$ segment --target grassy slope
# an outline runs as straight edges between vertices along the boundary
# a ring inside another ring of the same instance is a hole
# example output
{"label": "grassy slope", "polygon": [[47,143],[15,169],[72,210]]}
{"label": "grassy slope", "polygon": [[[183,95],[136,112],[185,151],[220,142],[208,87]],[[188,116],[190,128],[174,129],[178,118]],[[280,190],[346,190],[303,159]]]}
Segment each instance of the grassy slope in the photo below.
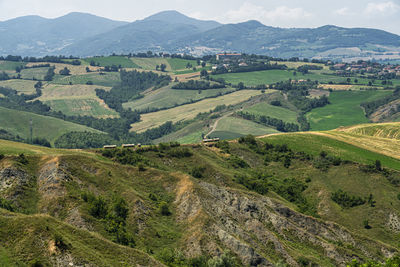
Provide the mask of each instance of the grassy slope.
{"label": "grassy slope", "polygon": [[215,132],[212,133],[210,137],[218,137],[222,139],[233,139],[242,136],[250,134],[255,135],[263,135],[267,134],[278,133],[278,131],[272,128],[261,125],[254,122],[234,117],[225,117],[219,121]]}
{"label": "grassy slope", "polygon": [[0,81],[0,86],[13,89],[19,92],[19,93],[30,94],[35,93],[35,90],[34,85],[38,82],[36,81],[25,80],[15,79],[17,80],[12,80]]}
{"label": "grassy slope", "polygon": [[266,103],[265,102],[261,102],[243,110],[246,112],[257,115],[262,115],[283,120],[285,122],[297,123],[297,113],[291,110],[281,107],[274,106]]}
{"label": "grassy slope", "polygon": [[253,96],[261,94],[261,91],[251,90],[242,90],[230,94],[215,98],[207,99],[201,101],[196,103],[185,105],[162,111],[145,114],[141,116],[142,121],[138,123],[132,124],[132,130],[139,132],[152,128],[159,126],[168,121],[178,122],[179,121],[191,119],[195,117],[198,113],[203,112],[207,112],[215,108],[216,106],[225,104],[226,105],[237,104],[242,102],[248,99]]}
{"label": "grassy slope", "polygon": [[23,66],[27,64],[25,63],[16,62],[8,61],[0,61],[0,71],[15,71],[16,67],[21,66]]}
{"label": "grassy slope", "polygon": [[159,65],[163,64],[167,66],[166,69],[166,71],[172,71],[172,69],[167,59],[161,58],[130,58],[131,61],[136,65],[145,70],[150,70],[154,71],[156,70],[156,66]]}
{"label": "grassy slope", "polygon": [[145,97],[131,102],[124,103],[124,108],[131,108],[132,110],[136,109],[140,110],[148,108],[166,108],[172,107],[176,104],[180,104],[188,102],[192,100],[198,100],[217,95],[221,93],[229,92],[235,90],[230,88],[208,90],[204,90],[200,93],[196,90],[179,90],[171,89],[172,84],[171,86],[161,88],[154,91],[151,91],[146,94],[145,93]]}
{"label": "grassy slope", "polygon": [[99,131],[80,125],[54,118],[35,114],[26,112],[13,110],[0,107],[0,128],[4,129],[15,135],[19,135],[24,138],[29,138],[29,122],[32,117],[33,123],[33,137],[39,137],[48,139],[50,142],[54,142],[58,137],[65,133],[72,131],[79,131],[81,132],[86,131],[95,132],[99,132]]}
{"label": "grassy slope", "polygon": [[360,105],[361,103],[370,101],[381,98],[392,93],[389,91],[337,91],[331,93],[329,97],[330,104],[324,107],[314,109],[307,114],[307,118],[310,123],[312,130],[330,130],[342,126],[348,126],[368,122]]}
{"label": "grassy slope", "polygon": [[120,77],[119,73],[113,72],[108,72],[101,75],[99,73],[95,72],[96,73],[89,73],[81,75],[68,76],[56,75],[52,82],[52,83],[68,85],[71,81],[72,84],[86,84],[87,82],[91,82],[95,85],[111,87],[119,83],[120,81]]}
{"label": "grassy slope", "polygon": [[43,80],[49,68],[45,67],[43,68],[39,68],[23,69],[20,74],[22,79],[28,79],[33,80],[31,79]]}
{"label": "grassy slope", "polygon": [[94,85],[69,85],[49,84],[43,88],[42,93],[43,93],[39,100],[50,106],[53,110],[60,111],[67,115],[88,115],[96,117],[111,117],[119,115],[115,111],[110,109],[103,101],[96,96],[95,89],[100,88],[106,90],[110,90],[110,87],[102,87]]}
{"label": "grassy slope", "polygon": [[139,66],[138,65],[131,61],[129,58],[121,56],[110,56],[108,57],[101,57],[85,58],[84,61],[88,63],[91,63],[89,62],[93,61],[97,64],[102,67],[114,65],[118,66],[121,65],[121,67],[126,68],[136,68]]}

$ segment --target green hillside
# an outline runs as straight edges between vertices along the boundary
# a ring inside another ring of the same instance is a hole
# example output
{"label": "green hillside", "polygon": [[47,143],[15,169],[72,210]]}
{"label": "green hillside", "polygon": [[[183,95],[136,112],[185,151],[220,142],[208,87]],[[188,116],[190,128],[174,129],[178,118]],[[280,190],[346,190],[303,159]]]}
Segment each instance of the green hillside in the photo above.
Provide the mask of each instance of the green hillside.
{"label": "green hillside", "polygon": [[28,139],[30,135],[30,127],[29,125],[31,118],[33,123],[33,136],[36,137],[45,138],[52,143],[60,136],[67,132],[74,131],[82,132],[85,131],[101,133],[99,131],[80,125],[54,118],[21,111],[13,110],[1,107],[0,108],[0,129],[3,129],[15,135],[19,135],[23,138]]}
{"label": "green hillside", "polygon": [[[1,236],[0,264],[13,266],[36,263],[52,265],[56,263],[79,265],[90,264],[98,266],[133,265],[156,266],[162,264],[169,266],[210,266],[223,259],[239,266],[255,264],[272,265],[285,263],[292,266],[303,264],[326,266],[336,266],[351,262],[355,258],[362,262],[372,260],[381,261],[389,256],[380,251],[389,251],[391,256],[399,253],[396,221],[400,210],[400,202],[397,195],[400,178],[399,161],[377,153],[316,133],[271,135],[257,140],[250,136],[231,142],[220,142],[212,146],[164,144],[157,146],[146,146],[138,150],[76,151],[43,148],[0,140],[0,153],[5,155],[0,161],[0,179],[9,179],[12,172],[13,178],[8,185],[0,184],[1,207],[10,210],[0,209]],[[381,160],[380,169],[376,167],[375,160]],[[23,151],[26,156],[18,156]]]}

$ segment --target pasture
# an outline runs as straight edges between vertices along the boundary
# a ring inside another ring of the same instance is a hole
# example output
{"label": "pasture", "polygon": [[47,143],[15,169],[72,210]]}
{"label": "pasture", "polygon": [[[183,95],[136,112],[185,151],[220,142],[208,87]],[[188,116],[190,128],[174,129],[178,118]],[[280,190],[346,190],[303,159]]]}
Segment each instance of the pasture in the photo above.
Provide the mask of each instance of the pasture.
{"label": "pasture", "polygon": [[166,110],[141,115],[142,121],[132,124],[131,131],[140,132],[159,126],[168,121],[176,122],[181,121],[187,120],[195,118],[198,113],[203,112],[207,112],[215,108],[216,106],[225,104],[226,105],[233,105],[238,104],[247,100],[251,97],[261,94],[261,92],[257,90],[243,90],[215,98],[206,99],[196,103],[184,105]]}
{"label": "pasture", "polygon": [[138,68],[145,70],[150,70],[155,71],[157,65],[165,64],[166,66],[166,71],[172,71],[172,68],[167,59],[163,58],[139,58],[135,57],[130,59]]}
{"label": "pasture", "polygon": [[95,85],[102,86],[111,87],[118,84],[120,81],[120,74],[116,72],[108,72],[100,74],[99,72],[94,72],[92,73],[88,73],[83,75],[65,76],[59,75],[55,75],[54,79],[53,79],[52,83],[59,84],[67,85],[71,83],[74,85],[77,84],[88,84],[86,83],[91,82]]}
{"label": "pasture", "polygon": [[251,114],[262,116],[268,116],[270,117],[279,119],[285,122],[296,123],[297,123],[297,113],[291,110],[281,107],[271,105],[265,102],[261,102],[243,110],[245,112],[247,112]]}
{"label": "pasture", "polygon": [[5,130],[15,135],[18,135],[25,139],[29,138],[30,132],[30,128],[29,123],[31,118],[33,122],[33,137],[45,138],[52,143],[60,136],[68,132],[73,131],[78,131],[80,132],[87,131],[100,133],[100,131],[84,126],[69,122],[59,119],[51,117],[39,115],[27,112],[19,111],[0,107],[0,128]]}
{"label": "pasture", "polygon": [[45,67],[41,67],[43,68],[36,68],[24,69],[20,72],[21,76],[22,79],[35,80],[44,80],[44,78],[47,73],[49,68]]}
{"label": "pasture", "polygon": [[223,139],[232,139],[251,134],[257,136],[275,133],[279,133],[276,129],[269,127],[247,120],[241,118],[231,117],[225,117],[218,121],[216,129],[209,137],[213,138],[217,137]]}
{"label": "pasture", "polygon": [[17,66],[18,67],[25,66],[26,64],[27,63],[20,62],[6,61],[0,60],[0,71],[12,71],[14,72]]}
{"label": "pasture", "polygon": [[103,101],[96,96],[95,89],[98,88],[106,90],[110,90],[110,88],[91,85],[70,85],[48,84],[42,90],[42,96],[38,99],[50,106],[53,110],[62,112],[67,115],[89,115],[100,118],[113,117],[118,115],[115,111],[110,109]]}
{"label": "pasture", "polygon": [[337,128],[341,126],[346,126],[369,122],[360,106],[361,103],[375,100],[391,94],[391,91],[335,91],[330,94],[329,98],[330,104],[324,107],[314,109],[306,115],[311,127],[311,130],[329,130]]}
{"label": "pasture", "polygon": [[310,132],[311,133],[294,133],[274,135],[267,136],[262,138],[262,141],[273,144],[287,144],[288,147],[296,151],[301,151],[311,155],[318,156],[321,151],[325,151],[330,155],[339,157],[343,160],[348,160],[368,164],[374,164],[376,160],[380,160],[384,167],[394,168],[392,169],[400,170],[400,160],[394,158],[375,151],[371,151],[366,147],[363,148],[337,139],[329,134],[323,135]]}
{"label": "pasture", "polygon": [[142,110],[148,108],[167,108],[171,107],[192,101],[196,101],[202,99],[219,95],[227,92],[231,92],[236,89],[228,88],[218,89],[202,90],[200,94],[197,90],[181,90],[171,89],[172,85],[155,90],[147,92],[144,98],[125,103],[123,104],[124,108],[130,108],[133,110]]}
{"label": "pasture", "polygon": [[138,68],[140,67],[127,57],[121,56],[110,56],[106,57],[92,57],[86,58],[83,60],[89,64],[93,61],[96,65],[98,65],[102,67],[116,65],[116,66],[120,66],[123,68]]}
{"label": "pasture", "polygon": [[34,86],[37,82],[38,81],[27,80],[15,79],[11,79],[13,80],[0,81],[0,87],[4,87],[13,89],[14,90],[18,91],[18,93],[23,94],[21,93],[28,94],[32,94],[36,92]]}

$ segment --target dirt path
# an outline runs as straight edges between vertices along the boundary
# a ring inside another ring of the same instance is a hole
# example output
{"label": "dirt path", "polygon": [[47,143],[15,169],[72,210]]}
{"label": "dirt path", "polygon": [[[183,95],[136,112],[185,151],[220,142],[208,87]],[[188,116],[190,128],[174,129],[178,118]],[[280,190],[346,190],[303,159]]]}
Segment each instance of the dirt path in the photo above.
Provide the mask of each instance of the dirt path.
{"label": "dirt path", "polygon": [[204,136],[204,138],[208,138],[208,136],[212,134],[216,129],[220,120],[229,116],[233,114],[233,112],[229,112],[231,113],[228,113],[217,119],[212,126],[211,130]]}

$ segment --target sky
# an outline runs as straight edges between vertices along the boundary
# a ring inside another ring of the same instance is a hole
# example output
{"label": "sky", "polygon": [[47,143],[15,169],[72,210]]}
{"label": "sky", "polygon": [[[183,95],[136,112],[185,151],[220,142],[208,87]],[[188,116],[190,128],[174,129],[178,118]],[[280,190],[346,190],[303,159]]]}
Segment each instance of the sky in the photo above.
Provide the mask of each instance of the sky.
{"label": "sky", "polygon": [[268,26],[285,27],[317,27],[329,24],[345,27],[364,27],[382,29],[400,35],[400,0],[201,0],[197,1],[189,0],[114,0],[108,1],[88,0],[0,0],[0,21],[27,15],[38,15],[48,18],[58,17],[71,12],[84,12],[116,20],[121,20],[130,22],[141,19],[158,12],[166,10],[176,10],[186,15],[200,19],[215,20],[222,23],[235,23],[250,20],[257,20]]}

